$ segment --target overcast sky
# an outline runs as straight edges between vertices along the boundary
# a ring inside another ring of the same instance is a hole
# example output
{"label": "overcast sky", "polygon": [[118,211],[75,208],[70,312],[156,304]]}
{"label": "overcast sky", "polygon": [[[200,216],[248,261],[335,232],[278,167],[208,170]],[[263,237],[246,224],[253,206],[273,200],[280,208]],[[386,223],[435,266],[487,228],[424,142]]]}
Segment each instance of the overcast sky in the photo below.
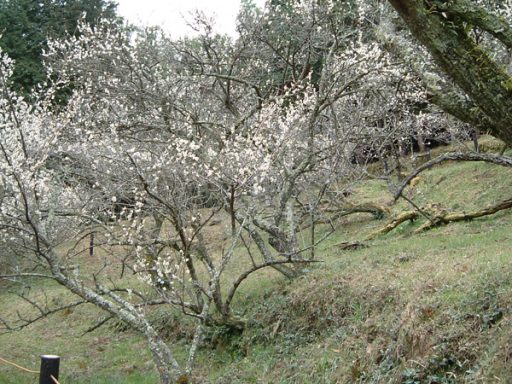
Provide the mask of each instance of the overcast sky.
{"label": "overcast sky", "polygon": [[[190,12],[196,9],[201,9],[208,17],[215,16],[216,21],[215,28],[216,32],[222,33],[235,34],[235,22],[240,4],[240,0],[117,0],[119,14],[131,22],[139,25],[148,26],[159,25],[174,38],[192,34],[191,30],[187,25],[185,19],[191,20]],[[253,0],[257,5],[262,6],[265,0]]]}

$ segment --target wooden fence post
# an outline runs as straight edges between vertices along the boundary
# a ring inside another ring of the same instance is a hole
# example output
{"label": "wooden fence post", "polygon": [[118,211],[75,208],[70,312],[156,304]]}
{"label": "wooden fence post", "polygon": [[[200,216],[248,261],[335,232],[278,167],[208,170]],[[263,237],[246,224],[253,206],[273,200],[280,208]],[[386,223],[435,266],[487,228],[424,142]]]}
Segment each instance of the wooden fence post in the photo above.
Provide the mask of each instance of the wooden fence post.
{"label": "wooden fence post", "polygon": [[50,355],[41,355],[41,363],[39,384],[54,384],[57,382],[52,378],[58,379],[59,373],[60,356]]}

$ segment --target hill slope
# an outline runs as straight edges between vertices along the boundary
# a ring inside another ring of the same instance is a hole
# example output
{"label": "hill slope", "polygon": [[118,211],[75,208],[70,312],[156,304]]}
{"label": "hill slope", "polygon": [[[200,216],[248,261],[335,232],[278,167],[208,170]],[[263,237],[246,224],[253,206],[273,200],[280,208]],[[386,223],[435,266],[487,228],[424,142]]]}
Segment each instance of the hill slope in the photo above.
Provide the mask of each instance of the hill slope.
{"label": "hill slope", "polygon": [[[237,298],[237,306],[251,321],[243,334],[229,334],[223,329],[212,330],[198,357],[196,380],[203,383],[443,383],[512,382],[512,257],[512,211],[506,210],[493,215],[471,221],[450,224],[419,234],[412,234],[424,219],[404,223],[388,234],[367,241],[368,235],[385,224],[385,220],[376,220],[369,214],[347,216],[338,223],[337,232],[316,252],[320,262],[301,278],[290,282],[272,275],[264,280],[255,275],[244,286]],[[116,324],[110,324],[81,336],[102,315],[93,308],[86,306],[66,313],[60,313],[15,333],[0,335],[0,357],[37,370],[38,354],[53,353],[63,355],[61,383],[153,383],[157,380],[151,360],[141,339]],[[461,211],[484,207],[509,198],[512,191],[512,171],[495,166],[481,163],[458,163],[444,165],[424,173],[413,187],[405,191],[420,206],[434,204],[447,210]],[[155,312],[152,316],[178,348],[190,334],[191,324],[174,315]],[[391,198],[384,183],[368,180],[357,187],[352,197],[358,201],[388,202]],[[33,383],[35,376],[0,362],[0,383]],[[15,287],[0,287],[0,313],[13,314],[25,305],[11,293]],[[366,246],[353,250],[343,249],[340,242],[362,242]],[[410,208],[404,201],[392,207],[393,215]],[[65,295],[58,287],[50,288],[58,295]]]}

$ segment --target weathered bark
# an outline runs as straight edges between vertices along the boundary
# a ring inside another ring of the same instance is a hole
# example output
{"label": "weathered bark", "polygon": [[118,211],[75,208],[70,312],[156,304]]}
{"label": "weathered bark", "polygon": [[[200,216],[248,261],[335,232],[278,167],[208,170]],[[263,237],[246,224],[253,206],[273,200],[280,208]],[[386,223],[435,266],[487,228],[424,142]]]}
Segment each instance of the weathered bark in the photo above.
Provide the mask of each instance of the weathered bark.
{"label": "weathered bark", "polygon": [[495,36],[508,45],[509,29],[500,30],[502,23],[498,23],[489,13],[482,9],[478,9],[479,12],[472,12],[467,0],[437,1],[411,0],[388,0],[401,16],[414,36],[427,48],[437,64],[466,94],[476,107],[477,111],[466,111],[458,114],[476,114],[483,113],[489,122],[488,128],[491,133],[508,144],[512,144],[512,85],[512,78],[469,36],[464,24],[466,22],[477,25],[486,30],[495,32]]}
{"label": "weathered bark", "polygon": [[89,244],[89,256],[92,257],[94,256],[94,245],[95,247],[94,238],[94,233],[95,232],[91,231],[89,237],[90,235]]}
{"label": "weathered bark", "polygon": [[484,114],[480,108],[459,91],[454,89],[446,84],[437,83],[433,85],[427,83],[426,85],[430,94],[430,101],[442,109],[442,110],[463,122],[470,124],[475,129],[485,132],[490,129],[494,123],[488,116]]}
{"label": "weathered bark", "polygon": [[[241,217],[237,216],[237,220],[245,229],[258,248],[265,262],[268,263],[274,262],[275,260],[271,252],[268,248],[263,238],[257,230],[252,223],[244,223]],[[286,277],[290,279],[297,277],[298,273],[293,269],[283,264],[272,265],[272,267],[281,273]]]}
{"label": "weathered bark", "polygon": [[115,317],[123,321],[133,329],[144,335],[151,351],[160,377],[160,384],[170,384],[176,382],[177,378],[183,375],[182,369],[169,348],[165,342],[142,314],[131,304],[107,289],[103,289],[98,286],[96,290],[91,289],[81,282],[63,273],[59,266],[57,256],[50,254],[48,260],[50,265],[53,278],[60,284],[64,286],[69,290],[86,301],[93,304],[109,313]]}

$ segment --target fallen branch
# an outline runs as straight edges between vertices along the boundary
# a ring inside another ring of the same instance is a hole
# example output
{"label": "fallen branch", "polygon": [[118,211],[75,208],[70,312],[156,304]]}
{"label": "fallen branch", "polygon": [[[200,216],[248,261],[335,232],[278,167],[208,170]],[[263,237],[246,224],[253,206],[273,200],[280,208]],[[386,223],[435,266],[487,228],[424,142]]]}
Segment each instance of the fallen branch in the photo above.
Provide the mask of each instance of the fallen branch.
{"label": "fallen branch", "polygon": [[433,166],[446,161],[479,161],[488,162],[507,167],[512,167],[512,158],[507,156],[503,156],[492,154],[469,152],[450,152],[437,157],[421,165],[414,170],[403,180],[401,185],[397,189],[394,194],[394,201],[398,200],[401,196],[403,191],[415,177],[427,169],[429,169]]}
{"label": "fallen branch", "polygon": [[[422,232],[442,225],[446,225],[453,222],[467,221],[481,217],[494,214],[500,211],[512,208],[512,198],[481,210],[470,212],[449,212],[431,206],[422,209],[429,213],[429,221],[426,222],[414,231],[414,235]],[[371,239],[389,232],[397,227],[404,222],[408,220],[412,221],[419,217],[418,211],[405,211],[394,218],[387,224],[385,226],[369,235],[368,239]]]}
{"label": "fallen branch", "polygon": [[508,209],[512,208],[512,199],[508,199],[496,205],[492,206],[486,208],[481,210],[468,213],[464,212],[456,212],[452,213],[442,212],[434,215],[432,221],[427,222],[414,231],[415,234],[419,233],[423,231],[431,229],[438,226],[445,225],[452,222],[467,221],[477,218],[485,216],[494,214],[502,210]]}
{"label": "fallen branch", "polygon": [[385,226],[369,235],[368,240],[376,237],[387,233],[391,231],[407,220],[413,221],[418,218],[419,214],[417,211],[407,211],[403,212],[394,218],[387,224]]}
{"label": "fallen branch", "polygon": [[[370,202],[357,205],[347,205],[342,207],[324,210],[324,213],[332,213],[332,215],[327,218],[315,220],[315,224],[330,224],[335,221],[345,216],[358,213],[368,213],[373,215],[375,219],[381,219],[385,217],[390,213],[390,209],[386,206]],[[306,225],[301,226],[301,230],[311,227],[311,223],[307,223]]]}
{"label": "fallen branch", "polygon": [[343,250],[355,250],[368,247],[366,244],[357,241],[355,242],[349,242],[343,241],[345,242],[338,243],[333,246],[337,247]]}

